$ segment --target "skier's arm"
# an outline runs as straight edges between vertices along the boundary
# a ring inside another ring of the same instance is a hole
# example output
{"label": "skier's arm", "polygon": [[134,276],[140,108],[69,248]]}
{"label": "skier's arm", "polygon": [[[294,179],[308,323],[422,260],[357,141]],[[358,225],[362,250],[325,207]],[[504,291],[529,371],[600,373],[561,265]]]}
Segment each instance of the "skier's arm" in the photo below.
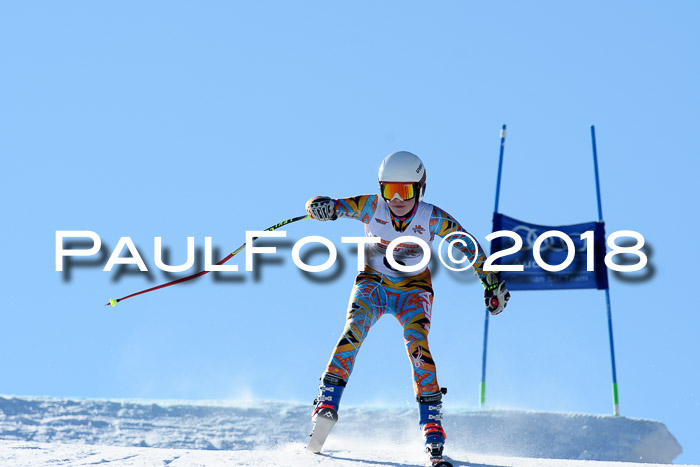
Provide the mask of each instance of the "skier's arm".
{"label": "skier's arm", "polygon": [[493,316],[502,312],[510,298],[510,292],[506,289],[505,281],[501,280],[496,272],[485,272],[483,268],[486,258],[485,253],[476,240],[468,237],[467,233],[455,219],[440,208],[434,207],[430,222],[431,235],[437,235],[443,238],[448,235],[455,234],[450,237],[451,242],[459,239],[463,241],[454,244],[471,261],[476,258],[472,267],[475,273],[484,287],[484,299],[486,307]]}
{"label": "skier's arm", "polygon": [[[481,248],[476,239],[472,240],[467,234],[466,230],[450,215],[438,207],[433,207],[433,211],[430,219],[430,229],[432,237],[436,236],[445,237],[452,234],[449,238],[449,243],[456,242],[455,247],[464,254],[470,261],[474,261],[473,267],[475,275],[481,280],[485,279],[487,274],[483,270],[484,263],[486,259],[483,248]],[[456,241],[461,239],[462,242]]]}
{"label": "skier's arm", "polygon": [[378,195],[362,195],[346,198],[335,199],[335,206],[338,217],[356,219],[366,224],[370,222],[377,208]]}
{"label": "skier's arm", "polygon": [[306,209],[312,218],[319,220],[334,220],[338,218],[347,218],[359,220],[366,224],[370,222],[377,207],[378,195],[361,195],[352,197],[336,199],[332,199],[328,197],[315,197],[309,200],[306,205]]}

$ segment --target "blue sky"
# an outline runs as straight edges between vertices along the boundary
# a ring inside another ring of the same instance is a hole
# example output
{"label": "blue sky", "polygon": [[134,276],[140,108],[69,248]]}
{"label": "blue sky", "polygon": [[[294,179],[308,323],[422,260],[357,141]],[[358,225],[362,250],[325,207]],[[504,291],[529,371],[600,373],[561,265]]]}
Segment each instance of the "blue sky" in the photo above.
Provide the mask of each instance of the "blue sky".
{"label": "blue sky", "polygon": [[[635,230],[646,236],[650,257],[646,280],[610,275],[622,415],[663,420],[685,448],[679,462],[700,462],[698,377],[692,363],[700,356],[698,308],[692,297],[698,222],[691,214],[698,199],[698,152],[692,140],[700,122],[698,3],[694,2],[468,2],[319,2],[265,2],[127,2],[16,3],[0,6],[0,93],[2,230],[2,322],[0,394],[201,399],[268,398],[312,402],[320,374],[340,333],[353,277],[354,253],[339,237],[362,235],[361,223],[304,221],[289,227],[275,259],[261,264],[258,275],[242,272],[211,276],[103,308],[105,301],[169,280],[154,267],[153,238],[161,235],[174,263],[184,261],[186,236],[195,236],[198,248],[209,235],[222,256],[243,243],[245,230],[258,230],[302,213],[306,199],[321,194],[338,197],[374,192],[380,159],[400,149],[421,155],[429,172],[426,199],[454,215],[483,245],[491,227],[500,126],[508,125],[500,211],[534,223],[558,225],[597,219],[589,129],[596,124],[606,231]],[[504,314],[491,321],[488,385],[488,406],[610,414],[611,391],[604,293],[595,291],[518,292]],[[482,292],[470,273],[459,275],[437,268],[431,346],[442,384],[450,389],[445,405],[477,407],[483,325]],[[398,324],[386,317],[370,332],[345,395],[345,404],[413,404],[409,367]],[[100,234],[107,256],[123,235],[133,238],[152,274],[102,272],[106,257],[73,269],[69,279],[55,270],[55,231],[90,230]],[[291,262],[291,244],[306,235],[323,235],[336,242],[344,264],[312,281]]]}

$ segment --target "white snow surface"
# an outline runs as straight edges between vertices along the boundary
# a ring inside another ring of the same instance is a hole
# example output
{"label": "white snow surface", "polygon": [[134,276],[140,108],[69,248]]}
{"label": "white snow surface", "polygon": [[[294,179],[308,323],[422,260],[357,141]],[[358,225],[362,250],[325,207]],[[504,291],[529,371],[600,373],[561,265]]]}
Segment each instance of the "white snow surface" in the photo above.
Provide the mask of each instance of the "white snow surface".
{"label": "white snow surface", "polygon": [[[0,465],[153,465],[192,466],[196,465],[285,466],[427,466],[427,455],[423,452],[416,408],[362,407],[342,407],[339,420],[320,455],[309,454],[304,448],[311,426],[309,405],[272,401],[248,403],[165,401],[97,400],[0,396]],[[457,466],[567,466],[628,465],[620,462],[669,463],[682,452],[681,446],[661,422],[610,416],[505,410],[446,409],[444,423],[448,438],[444,454]]]}

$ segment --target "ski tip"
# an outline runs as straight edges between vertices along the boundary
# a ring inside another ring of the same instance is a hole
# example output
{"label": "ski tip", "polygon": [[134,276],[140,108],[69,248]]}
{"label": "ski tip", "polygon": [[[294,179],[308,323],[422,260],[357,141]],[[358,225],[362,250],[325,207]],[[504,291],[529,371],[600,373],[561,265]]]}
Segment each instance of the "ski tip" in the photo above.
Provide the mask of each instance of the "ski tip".
{"label": "ski tip", "polygon": [[109,304],[110,305],[113,307],[115,307],[118,302],[118,300],[116,299],[110,299]]}

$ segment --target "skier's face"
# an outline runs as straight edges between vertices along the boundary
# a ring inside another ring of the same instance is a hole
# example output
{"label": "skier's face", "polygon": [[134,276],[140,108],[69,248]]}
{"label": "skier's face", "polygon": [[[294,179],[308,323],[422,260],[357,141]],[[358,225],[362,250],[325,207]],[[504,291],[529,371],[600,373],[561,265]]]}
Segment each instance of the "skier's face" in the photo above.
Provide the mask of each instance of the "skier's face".
{"label": "skier's face", "polygon": [[412,211],[416,201],[415,197],[409,200],[403,200],[399,198],[396,198],[388,202],[389,206],[394,214],[401,217],[406,215]]}

